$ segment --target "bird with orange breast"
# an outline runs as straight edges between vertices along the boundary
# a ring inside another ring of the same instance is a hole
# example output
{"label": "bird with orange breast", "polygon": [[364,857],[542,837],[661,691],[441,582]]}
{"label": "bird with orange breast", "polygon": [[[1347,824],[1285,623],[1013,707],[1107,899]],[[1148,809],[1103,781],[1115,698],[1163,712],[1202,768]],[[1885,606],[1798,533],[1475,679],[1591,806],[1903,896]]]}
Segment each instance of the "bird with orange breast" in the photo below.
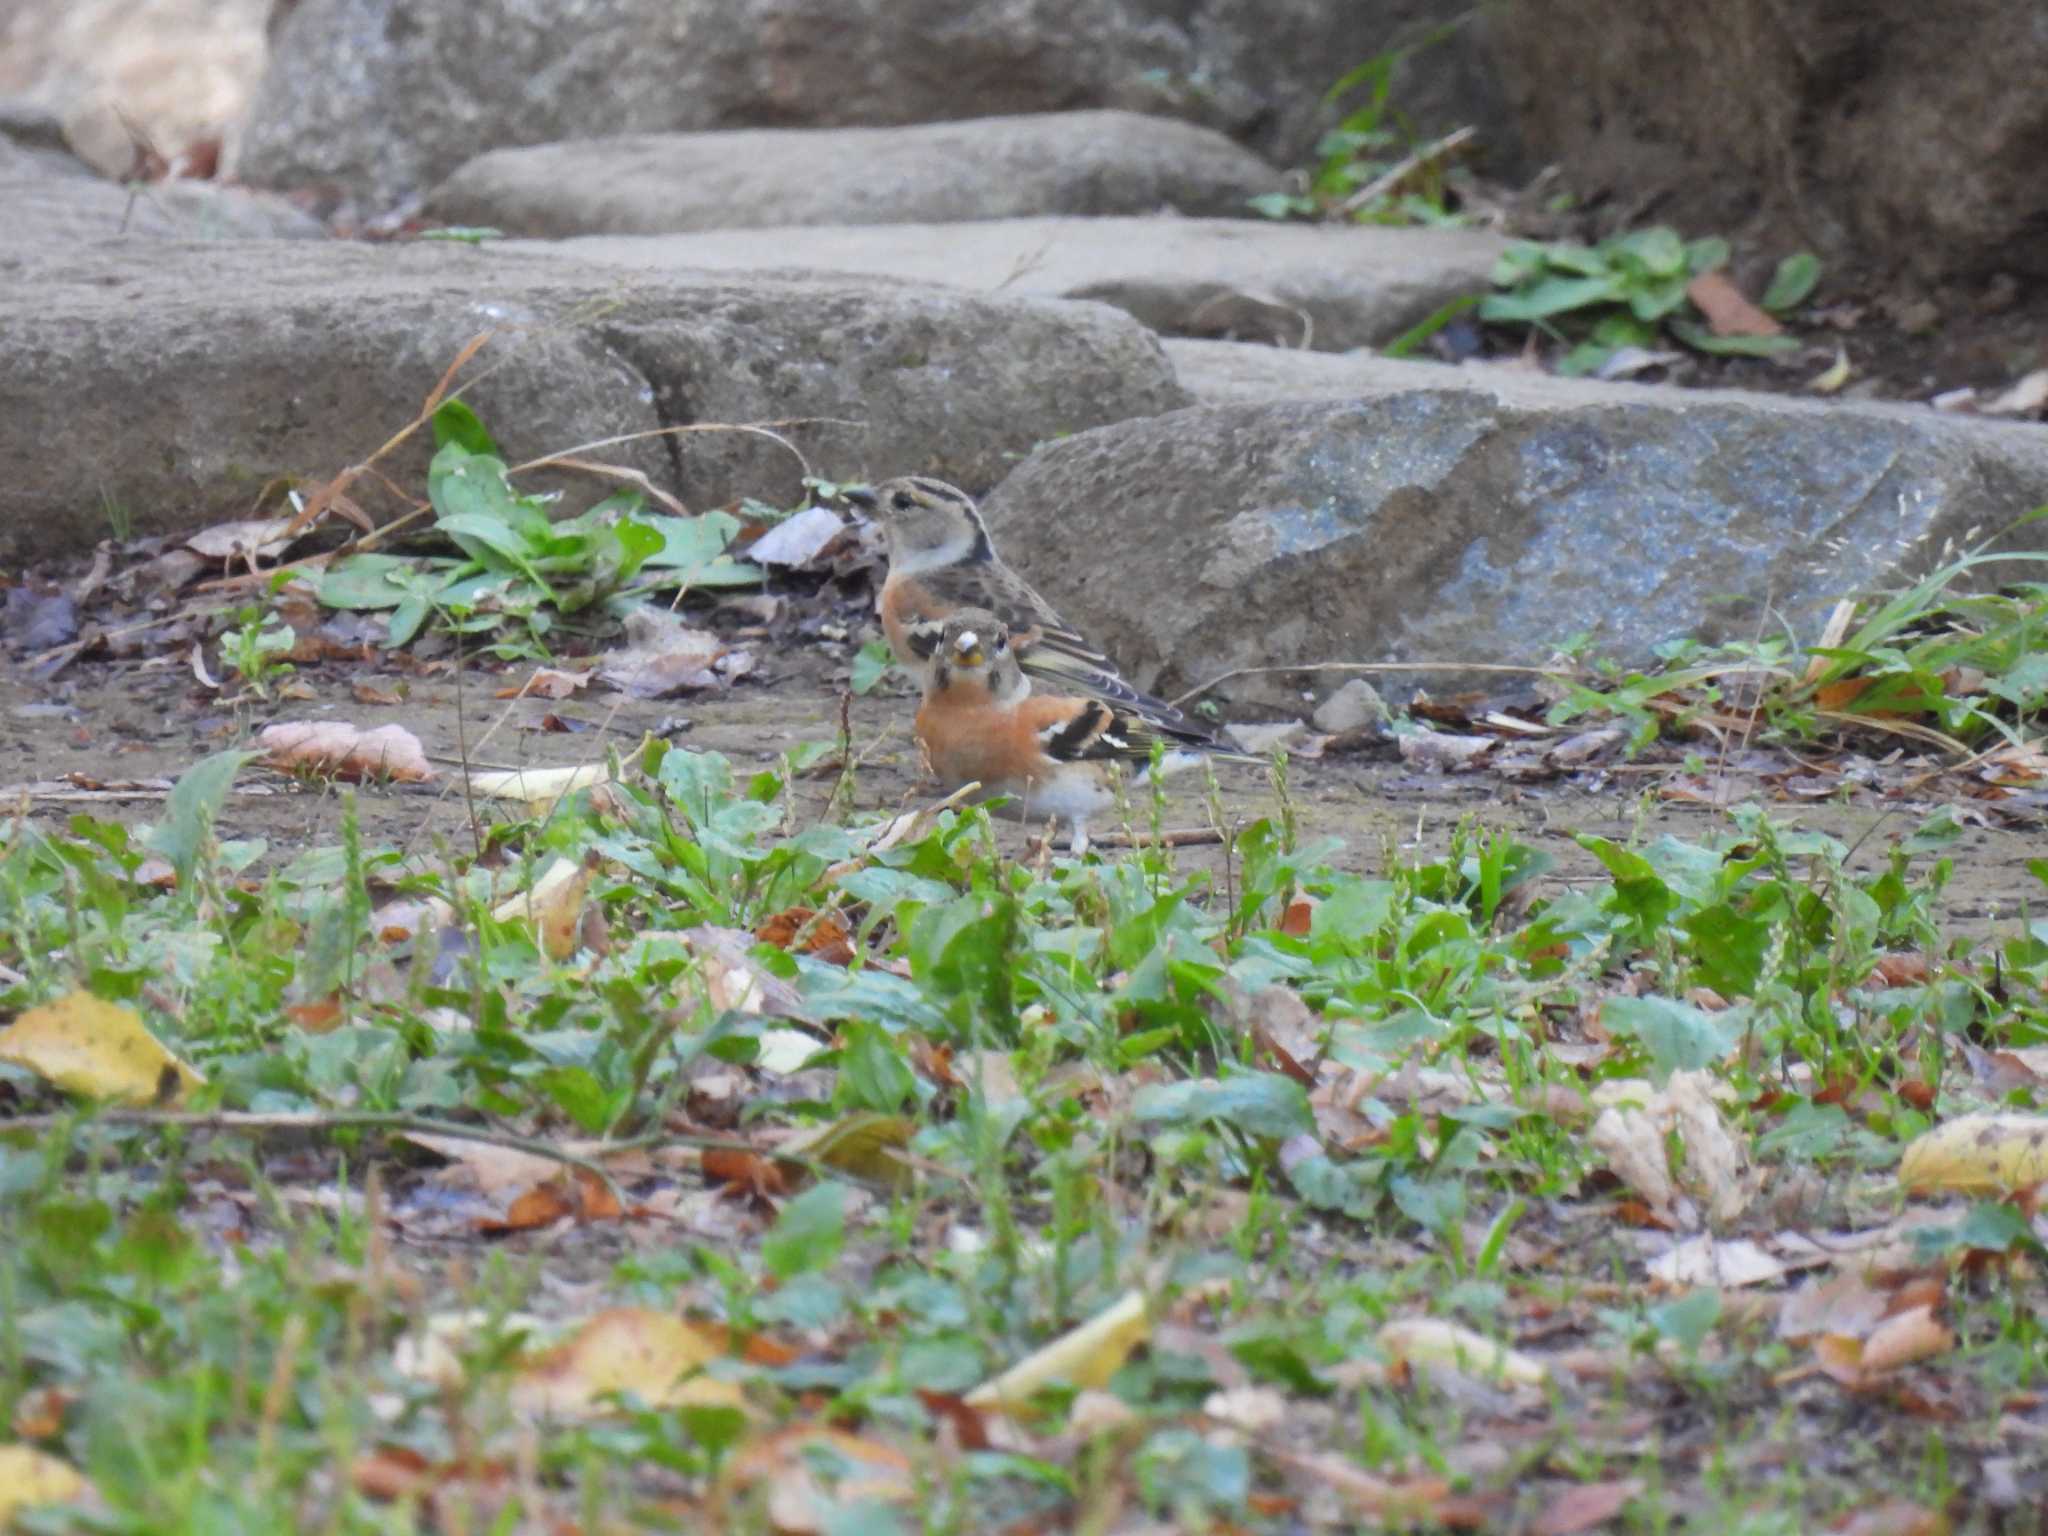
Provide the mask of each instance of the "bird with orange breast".
{"label": "bird with orange breast", "polygon": [[[1169,774],[1197,763],[1206,752],[1178,743],[1138,710],[1093,697],[1033,693],[1007,623],[993,611],[962,606],[938,624],[925,653],[922,699],[916,717],[916,735],[931,773],[952,788],[979,781],[984,796],[1009,796],[1025,819],[1048,817],[1067,827],[1071,852],[1086,852],[1088,821],[1115,806],[1116,795],[1110,772],[1119,764],[1134,772],[1151,764],[1155,743],[1166,747],[1159,771]],[[1206,754],[1242,761],[1257,760],[1211,747]]]}
{"label": "bird with orange breast", "polygon": [[1221,748],[1212,733],[1171,705],[1132,686],[1103,652],[1093,646],[997,554],[974,500],[955,486],[929,477],[908,476],[842,491],[845,500],[868,513],[884,530],[890,566],[877,603],[883,628],[897,661],[914,672],[922,672],[946,623],[966,609],[995,615],[1007,635],[1006,650],[1017,668],[1049,689],[1100,701],[1173,745],[1214,752]]}

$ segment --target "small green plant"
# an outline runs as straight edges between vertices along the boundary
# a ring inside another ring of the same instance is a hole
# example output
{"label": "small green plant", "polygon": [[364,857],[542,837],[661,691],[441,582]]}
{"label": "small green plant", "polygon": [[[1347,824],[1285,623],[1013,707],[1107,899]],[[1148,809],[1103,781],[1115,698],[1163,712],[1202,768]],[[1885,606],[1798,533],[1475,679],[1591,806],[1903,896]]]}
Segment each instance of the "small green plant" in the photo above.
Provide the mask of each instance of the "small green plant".
{"label": "small green plant", "polygon": [[[1501,254],[1491,278],[1497,291],[1482,299],[1479,317],[1490,324],[1532,326],[1571,346],[1558,368],[1562,374],[1580,374],[1599,369],[1618,349],[1655,347],[1667,336],[1704,353],[1769,356],[1797,349],[1797,339],[1784,335],[1715,335],[1701,320],[1687,289],[1694,280],[1725,267],[1731,254],[1727,242],[1715,236],[1687,241],[1667,226],[1658,226],[1614,235],[1592,246],[1569,242],[1515,241]],[[1809,296],[1820,275],[1819,263],[1803,252],[1782,262],[1762,306],[1773,313],[1791,310]]]}
{"label": "small green plant", "polygon": [[1378,53],[1341,77],[1323,97],[1327,108],[1364,95],[1317,144],[1315,167],[1297,173],[1297,190],[1264,194],[1250,199],[1251,209],[1269,218],[1323,218],[1375,224],[1457,224],[1452,164],[1471,137],[1469,130],[1426,144],[1392,101],[1395,79],[1406,60],[1451,36],[1463,21],[1453,21],[1410,46]]}
{"label": "small green plant", "polygon": [[688,518],[647,514],[639,492],[617,494],[575,517],[551,521],[548,498],[516,492],[505,461],[479,418],[458,400],[439,408],[433,423],[439,447],[429,470],[428,494],[436,514],[434,529],[462,552],[457,556],[405,556],[363,551],[335,562],[323,572],[316,595],[327,607],[390,611],[388,645],[403,646],[432,621],[454,633],[487,637],[487,648],[500,656],[547,654],[547,638],[561,618],[606,605],[636,586],[734,587],[758,584],[762,572],[725,553],[741,524],[729,514],[715,511]]}
{"label": "small green plant", "polygon": [[[1963,750],[2002,738],[2018,751],[2048,709],[2048,581],[2014,582],[1993,593],[1959,591],[1969,573],[1993,562],[2005,567],[2048,564],[2048,555],[1996,550],[1988,544],[1947,561],[1910,587],[1869,601],[1867,616],[1835,640],[1807,646],[1779,637],[1709,646],[1685,638],[1657,646],[1655,666],[1627,669],[1595,663],[1596,680],[1563,679],[1564,696],[1549,712],[1553,724],[1590,714],[1618,715],[1634,724],[1637,749],[1701,711],[1728,710],[1737,692],[1760,740],[1800,742],[1855,729],[1888,733]],[[2048,516],[2045,507],[2018,521],[2015,528]]]}
{"label": "small green plant", "polygon": [[220,643],[221,660],[240,682],[244,694],[267,700],[276,684],[296,670],[287,658],[296,645],[296,633],[280,618],[265,613],[261,608],[252,606],[237,611],[235,627],[223,634]]}

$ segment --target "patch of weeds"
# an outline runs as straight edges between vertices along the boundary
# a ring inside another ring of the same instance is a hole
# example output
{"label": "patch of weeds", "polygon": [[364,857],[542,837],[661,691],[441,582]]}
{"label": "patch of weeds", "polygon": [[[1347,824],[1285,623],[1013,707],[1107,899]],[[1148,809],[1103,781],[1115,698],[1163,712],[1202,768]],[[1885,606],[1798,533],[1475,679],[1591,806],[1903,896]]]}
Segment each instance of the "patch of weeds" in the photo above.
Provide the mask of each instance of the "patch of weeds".
{"label": "patch of weeds", "polygon": [[617,614],[636,592],[674,587],[715,588],[755,585],[762,572],[725,553],[741,524],[727,512],[714,511],[687,518],[648,513],[639,491],[619,493],[571,519],[551,519],[548,497],[517,493],[496,443],[475,413],[460,401],[448,401],[432,417],[438,448],[429,470],[428,492],[435,514],[434,531],[461,551],[457,556],[408,556],[362,551],[336,560],[321,573],[314,592],[325,607],[389,612],[387,645],[403,646],[431,624],[449,633],[478,638],[487,652],[504,658],[548,654],[548,639],[563,620],[593,612]]}
{"label": "patch of weeds", "polygon": [[[1799,341],[1784,334],[1716,334],[1694,301],[1693,284],[1726,266],[1731,253],[1726,241],[1715,236],[1687,241],[1666,226],[1619,233],[1591,246],[1570,242],[1515,241],[1502,253],[1491,277],[1496,291],[1479,302],[1478,317],[1489,324],[1533,327],[1569,348],[1557,368],[1567,376],[1597,371],[1623,348],[1651,349],[1673,339],[1701,353],[1771,356],[1798,349]],[[1821,273],[1816,258],[1801,252],[1782,261],[1761,308],[1772,316],[1792,311],[1809,296]]]}
{"label": "patch of weeds", "polygon": [[[1828,633],[1811,646],[1776,637],[1709,645],[1688,638],[1664,643],[1653,650],[1658,666],[1636,670],[1596,662],[1591,679],[1559,677],[1561,696],[1546,717],[1557,725],[1586,717],[1617,716],[1632,724],[1636,749],[1709,718],[1723,728],[1742,722],[1753,739],[1801,744],[1858,731],[1934,745],[1966,758],[1974,749],[2003,744],[2024,768],[2029,737],[2048,710],[2048,581],[2011,582],[1996,592],[1970,592],[1963,586],[1973,571],[1992,564],[2004,570],[2048,563],[2048,555],[1994,547],[2001,539],[1950,559],[1907,588],[1854,605],[1842,604]],[[2019,520],[2008,533],[2048,515],[2044,507]]]}
{"label": "patch of weeds", "polygon": [[1337,124],[1317,142],[1315,165],[1296,174],[1297,189],[1252,197],[1250,207],[1265,217],[1335,219],[1364,224],[1454,226],[1464,222],[1457,210],[1458,161],[1472,136],[1467,132],[1426,143],[1392,100],[1399,71],[1417,54],[1450,38],[1464,22],[1462,18],[1434,30],[1414,45],[1377,54],[1346,73],[1325,93],[1324,106],[1336,108],[1352,101]]}
{"label": "patch of weeds", "polygon": [[[103,1531],[414,1530],[429,1498],[442,1529],[588,1517],[586,1529],[763,1528],[798,1475],[884,1529],[1103,1523],[1123,1507],[1189,1527],[1280,1528],[1295,1512],[1299,1477],[1451,1525],[1472,1493],[1524,1514],[1571,1482],[1640,1476],[1634,1507],[1655,1513],[1711,1494],[1690,1440],[1704,1421],[1737,1450],[1830,1430],[1831,1398],[1788,1399],[1774,1384],[1790,1357],[1716,1287],[1650,1288],[1613,1156],[1587,1126],[1602,1099],[1704,1077],[1743,1155],[1889,1203],[1900,1146],[1973,1089],[1963,1050],[2002,1051],[2048,1036],[2048,937],[2029,928],[1973,946],[1942,927],[1953,823],[1936,818],[1874,859],[1750,808],[1699,840],[1580,838],[1600,873],[1564,883],[1538,849],[1472,823],[1437,857],[1390,854],[1368,875],[1303,837],[1281,772],[1276,816],[1230,830],[1218,879],[1155,844],[1120,857],[1006,859],[984,810],[793,824],[787,776],[654,742],[612,783],[491,829],[482,854],[415,860],[344,837],[265,875],[214,825],[240,761],[226,753],[194,767],[148,835],[93,820],[0,830],[0,1004],[17,1013],[83,988],[127,1006],[203,1077],[172,1122],[76,1112],[28,1065],[0,1062],[0,1414],[94,1483]],[[1943,1302],[1971,1350],[1940,1362],[1950,1392],[2031,1391],[2039,1321],[2016,1287],[1956,1283]],[[1914,1494],[1919,1421],[1846,1394],[1885,1494]],[[2030,1260],[2039,1245],[2020,1212],[1985,1204],[1929,1238],[1937,1254]],[[495,1206],[436,1171],[464,1135],[543,1162]],[[967,1452],[1009,1367],[1067,1342],[1012,1406],[1034,1438]],[[581,1380],[537,1335],[597,1323],[643,1330]],[[1823,1463],[1778,1492],[1812,1527],[1847,1495]],[[1515,1350],[1576,1349],[1573,1371],[1514,1386]],[[1626,1462],[1569,1442],[1607,1421],[1632,1423]],[[1556,1426],[1505,1472],[1491,1452],[1548,1411]],[[680,1342],[695,1352],[646,1376],[629,1364]],[[1686,1169],[1698,1121],[1655,1144]],[[431,931],[396,914],[431,897],[444,915]],[[535,910],[556,860],[569,906]],[[392,1468],[430,1478],[394,1499]],[[176,880],[137,878],[153,851]]]}

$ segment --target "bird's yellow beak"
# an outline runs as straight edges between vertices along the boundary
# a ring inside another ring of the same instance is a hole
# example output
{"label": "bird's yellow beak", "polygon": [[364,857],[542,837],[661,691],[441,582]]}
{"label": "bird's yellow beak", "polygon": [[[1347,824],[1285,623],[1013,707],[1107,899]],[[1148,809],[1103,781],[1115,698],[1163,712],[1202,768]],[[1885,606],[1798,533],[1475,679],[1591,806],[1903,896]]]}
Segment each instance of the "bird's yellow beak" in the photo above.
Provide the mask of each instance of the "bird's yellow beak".
{"label": "bird's yellow beak", "polygon": [[965,667],[980,667],[985,662],[979,635],[972,631],[964,631],[956,637],[953,648],[955,664]]}

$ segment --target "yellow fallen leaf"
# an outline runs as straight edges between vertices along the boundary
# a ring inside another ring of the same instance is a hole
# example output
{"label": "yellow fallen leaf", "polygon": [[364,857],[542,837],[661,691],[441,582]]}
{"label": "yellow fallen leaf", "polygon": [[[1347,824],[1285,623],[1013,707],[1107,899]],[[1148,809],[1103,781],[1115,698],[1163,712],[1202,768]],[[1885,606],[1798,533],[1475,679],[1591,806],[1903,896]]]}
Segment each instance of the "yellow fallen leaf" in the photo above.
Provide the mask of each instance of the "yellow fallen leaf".
{"label": "yellow fallen leaf", "polygon": [[893,1188],[906,1188],[914,1180],[914,1169],[892,1153],[908,1146],[914,1127],[906,1117],[869,1112],[853,1114],[794,1140],[778,1150],[799,1155],[852,1175]]}
{"label": "yellow fallen leaf", "polygon": [[563,768],[479,772],[470,774],[468,782],[470,791],[477,796],[512,800],[534,805],[550,805],[569,793],[609,781],[611,776],[608,764],[595,763]]}
{"label": "yellow fallen leaf", "polygon": [[165,1049],[134,1010],[79,989],[49,1004],[24,1012],[0,1034],[0,1059],[32,1070],[64,1091],[88,1098],[141,1107],[176,1103],[187,1090],[204,1082],[203,1075]]}
{"label": "yellow fallen leaf", "polygon": [[1984,1194],[2022,1191],[2048,1181],[2048,1115],[2013,1113],[1981,1113],[1959,1117],[1920,1135],[1905,1151],[1899,1167],[1899,1181],[1909,1192],[1920,1193],[1943,1191]]}
{"label": "yellow fallen leaf", "polygon": [[1133,1348],[1149,1336],[1150,1324],[1143,1292],[1132,1290],[1094,1318],[1038,1350],[997,1377],[973,1389],[964,1400],[970,1407],[1020,1407],[1049,1382],[1062,1380],[1084,1387],[1104,1386]]}
{"label": "yellow fallen leaf", "polygon": [[19,1444],[0,1445],[0,1531],[9,1528],[17,1511],[34,1506],[67,1503],[86,1495],[89,1486],[83,1476],[68,1464],[33,1447]]}
{"label": "yellow fallen leaf", "polygon": [[566,962],[579,948],[579,930],[591,872],[587,865],[558,857],[528,891],[513,897],[493,908],[492,918],[507,923],[525,920],[532,924],[537,942],[550,959]]}
{"label": "yellow fallen leaf", "polygon": [[1539,1386],[1548,1380],[1548,1371],[1540,1361],[1502,1346],[1471,1330],[1438,1318],[1413,1318],[1392,1320],[1380,1329],[1376,1340],[1392,1362],[1446,1366],[1477,1379],[1489,1381],[1499,1379],[1515,1385]]}
{"label": "yellow fallen leaf", "polygon": [[696,1405],[744,1407],[739,1385],[702,1374],[702,1366],[728,1354],[723,1332],[706,1329],[674,1315],[647,1308],[619,1307],[595,1314],[563,1342],[529,1361],[511,1391],[512,1403],[525,1412],[553,1417],[585,1417],[610,1411],[605,1397],[628,1391],[655,1408]]}

